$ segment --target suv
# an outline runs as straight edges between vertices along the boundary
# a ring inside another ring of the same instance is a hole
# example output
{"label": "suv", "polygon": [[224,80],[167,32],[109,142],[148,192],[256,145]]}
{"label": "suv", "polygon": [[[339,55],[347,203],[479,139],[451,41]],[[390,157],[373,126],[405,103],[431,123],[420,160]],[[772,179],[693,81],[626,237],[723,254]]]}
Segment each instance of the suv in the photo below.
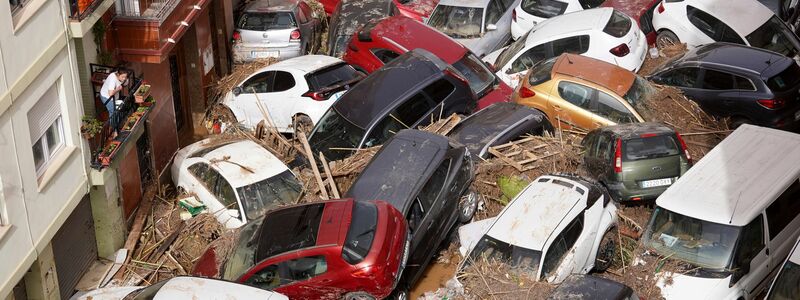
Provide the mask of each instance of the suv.
{"label": "suv", "polygon": [[447,135],[453,144],[465,146],[474,159],[487,159],[490,155],[488,148],[507,143],[526,135],[541,135],[546,131],[553,131],[552,126],[540,111],[514,103],[496,103],[469,116],[456,125]]}
{"label": "suv", "polygon": [[401,54],[417,48],[421,48],[429,51],[459,71],[461,75],[469,81],[470,87],[479,98],[478,109],[482,109],[493,103],[510,101],[513,90],[498,78],[488,66],[464,46],[445,35],[423,24],[403,16],[396,16],[369,23],[354,35],[342,60],[367,73],[372,73]]}
{"label": "suv", "polygon": [[380,299],[390,294],[401,275],[408,255],[407,226],[402,215],[388,203],[380,201],[355,201],[351,199],[311,203],[287,207],[271,211],[261,219],[249,223],[233,236],[233,243],[211,244],[195,265],[193,274],[240,282],[263,289],[277,291],[293,299],[320,299],[333,297],[339,299]]}
{"label": "suv", "polygon": [[674,86],[682,90],[685,95],[696,102],[709,114],[719,118],[731,118],[732,128],[746,123],[782,129],[795,129],[800,119],[800,67],[791,59],[774,52],[730,43],[711,43],[697,48],[671,61],[648,78],[657,83]]}
{"label": "suv", "polygon": [[692,162],[685,142],[679,134],[667,126],[657,123],[636,123],[604,127],[592,131],[582,140],[582,146],[586,150],[583,156],[583,164],[588,173],[607,187],[613,198],[617,201],[648,201],[655,200],[667,187],[673,183],[688,170]]}
{"label": "suv", "polygon": [[446,117],[453,113],[470,114],[476,106],[476,99],[467,82],[452,66],[448,65],[426,50],[415,49],[400,56],[383,68],[370,75],[343,95],[323,116],[310,135],[309,143],[313,153],[321,152],[330,160],[338,160],[348,156],[357,149],[379,145],[401,130],[429,124],[442,116]]}
{"label": "suv", "polygon": [[273,57],[283,59],[299,56],[310,52],[315,46],[314,41],[319,40],[317,36],[320,29],[320,18],[325,16],[317,16],[308,4],[302,0],[260,0],[249,3],[243,10],[243,14],[239,18],[236,26],[236,30],[233,34],[233,59],[240,62],[261,58]]}
{"label": "suv", "polygon": [[368,164],[350,188],[345,197],[351,197],[359,201],[371,199],[383,199],[398,209],[406,217],[409,227],[411,244],[408,264],[396,292],[397,298],[402,298],[421,276],[441,245],[447,238],[456,225],[471,220],[477,206],[477,194],[467,190],[474,179],[473,163],[464,147],[451,147],[445,137],[431,133],[415,130],[403,130],[386,143]]}

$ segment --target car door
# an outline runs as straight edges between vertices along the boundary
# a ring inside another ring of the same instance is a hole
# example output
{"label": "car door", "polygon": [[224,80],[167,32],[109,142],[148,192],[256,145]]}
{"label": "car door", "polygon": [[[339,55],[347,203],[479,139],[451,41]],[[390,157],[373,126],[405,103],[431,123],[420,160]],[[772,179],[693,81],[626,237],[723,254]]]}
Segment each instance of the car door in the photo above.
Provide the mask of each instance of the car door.
{"label": "car door", "polygon": [[591,110],[592,100],[597,92],[595,89],[576,82],[561,80],[555,86],[556,90],[554,94],[558,97],[550,97],[548,101],[548,107],[551,112],[550,116],[554,118],[556,123],[561,123],[560,128],[565,129],[578,128],[585,131],[590,131],[595,128],[600,127],[595,124],[595,119]]}
{"label": "car door", "polygon": [[[483,54],[489,53],[504,46],[505,45],[509,34],[510,22],[507,26],[503,27],[503,16],[505,11],[501,0],[490,0],[485,10],[484,21],[482,30],[483,34],[482,40],[482,44],[485,45],[485,50]],[[494,25],[495,29],[493,30],[489,30],[490,25]]]}
{"label": "car door", "polygon": [[593,98],[592,110],[595,120],[594,125],[598,127],[606,126],[614,124],[622,124],[639,122],[637,118],[621,101],[623,101],[603,91],[598,90],[594,99]]}
{"label": "car door", "polygon": [[[219,173],[206,163],[200,162],[190,166],[188,169],[191,174],[197,178],[199,183],[189,191],[195,193],[197,197],[206,207],[207,211],[215,216],[219,222],[229,228],[234,228],[242,225],[242,221],[238,219],[241,215],[236,197],[232,189],[225,188],[230,186],[230,185]],[[223,183],[218,183],[221,179]]]}
{"label": "car door", "polygon": [[733,113],[747,107],[748,104],[752,104],[752,99],[742,99],[741,94],[736,88],[735,84],[734,75],[726,72],[710,69],[702,69],[700,87],[693,95],[693,99],[702,105],[706,112],[714,116],[724,117],[729,116]]}
{"label": "car door", "polygon": [[791,250],[800,233],[800,198],[800,182],[796,178],[778,197],[774,202],[767,207],[766,212],[766,222],[768,230],[768,253],[770,261],[770,270],[781,266]]}
{"label": "car door", "polygon": [[314,14],[314,12],[308,4],[304,1],[300,1],[296,10],[296,14],[298,21],[298,26],[301,33],[301,38],[303,41],[303,49],[308,50],[313,50],[319,46],[312,44],[319,40],[317,37],[318,33],[319,19]]}
{"label": "car door", "polygon": [[582,212],[572,220],[564,228],[553,240],[544,255],[542,266],[541,279],[546,280],[552,283],[559,283],[572,273],[577,272],[576,267],[576,251],[571,251],[576,244],[584,228],[584,219],[583,212]]}
{"label": "car door", "polygon": [[301,252],[295,252],[284,255],[276,259],[269,259],[273,262],[267,263],[263,263],[257,266],[242,278],[241,282],[259,288],[267,290],[274,290],[278,292],[283,293],[293,298],[304,299],[310,299],[317,298],[331,291],[334,296],[338,294],[337,289],[319,283],[326,280],[323,277],[328,274],[328,258],[324,255],[315,250],[316,253],[301,254]]}
{"label": "car door", "polygon": [[[699,94],[700,81],[699,81],[701,70],[696,67],[677,67],[655,74],[657,75],[651,77],[650,79],[659,84],[673,86],[679,89],[688,97],[692,99]],[[701,107],[704,104],[697,100],[695,100]]]}
{"label": "car door", "polygon": [[[291,73],[284,71],[276,70],[274,73],[274,79],[272,84],[268,89],[267,93],[259,96],[269,111],[270,116],[275,124],[279,131],[289,131],[292,123],[293,112],[298,104],[297,99],[301,92],[292,90],[297,86],[297,81]],[[300,80],[305,80],[301,78]]]}
{"label": "car door", "polygon": [[770,251],[765,242],[765,227],[763,214],[759,214],[754,220],[742,228],[740,235],[738,247],[733,259],[734,261],[734,268],[741,270],[745,264],[749,266],[747,272],[736,284],[738,288],[751,295],[748,299],[752,299],[761,284],[769,281],[764,280],[768,275],[772,267],[770,260]]}
{"label": "car door", "polygon": [[[450,166],[450,159],[446,159],[436,167],[434,171],[427,180],[415,198],[415,205],[420,205],[423,209],[423,217],[417,231],[412,233],[412,250],[410,261],[405,271],[414,277],[409,279],[415,281],[428,264],[431,258],[435,255],[439,245],[444,238],[449,228],[444,228],[450,214],[445,213],[445,201],[443,197]],[[414,242],[420,243],[414,246]],[[414,266],[410,266],[413,262]],[[407,282],[412,284],[415,282]]]}
{"label": "car door", "polygon": [[431,225],[432,220],[434,216],[428,213],[431,209],[430,204],[419,197],[414,197],[410,207],[406,215],[406,219],[411,237],[410,254],[404,271],[402,275],[403,279],[409,286],[413,284],[425,268],[431,253],[434,247],[431,240],[434,236],[428,229]]}
{"label": "car door", "polygon": [[700,41],[704,41],[689,46],[695,47],[710,42],[708,39],[719,42],[728,42],[740,44],[745,44],[744,41],[735,31],[720,20],[705,12],[699,9],[689,5],[687,8],[687,16],[690,22],[705,37]]}
{"label": "car door", "polygon": [[255,127],[258,122],[265,119],[265,112],[262,108],[264,98],[269,91],[274,80],[275,71],[265,71],[254,75],[249,78],[240,85],[238,90],[239,94],[234,96],[234,98],[228,106],[236,115],[239,122],[249,127]]}

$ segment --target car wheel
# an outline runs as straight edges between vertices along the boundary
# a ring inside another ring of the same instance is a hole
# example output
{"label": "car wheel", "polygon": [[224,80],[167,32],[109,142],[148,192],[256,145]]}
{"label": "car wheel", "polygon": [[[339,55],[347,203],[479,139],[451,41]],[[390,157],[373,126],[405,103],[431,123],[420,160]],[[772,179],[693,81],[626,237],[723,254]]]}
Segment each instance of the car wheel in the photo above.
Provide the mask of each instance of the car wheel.
{"label": "car wheel", "polygon": [[344,297],[345,300],[375,300],[376,298],[369,294],[370,293],[362,292],[353,292],[346,294]]}
{"label": "car wheel", "polygon": [[313,121],[308,116],[304,115],[298,115],[293,118],[294,137],[299,137],[298,132],[303,132],[307,137],[313,129]]}
{"label": "car wheel", "polygon": [[607,270],[611,266],[616,250],[617,244],[616,246],[617,228],[615,227],[605,233],[598,247],[595,263],[594,269],[601,272]]}
{"label": "car wheel", "polygon": [[395,289],[392,293],[387,299],[398,300],[407,300],[409,299],[408,290],[404,285],[400,284]]}
{"label": "car wheel", "polygon": [[736,129],[742,125],[745,124],[753,124],[751,123],[753,122],[748,119],[741,117],[734,117],[736,118],[732,118],[730,122],[730,128],[735,130]]}
{"label": "car wheel", "polygon": [[657,47],[662,49],[669,46],[680,43],[680,41],[678,37],[672,32],[668,30],[664,30],[660,32],[659,32],[657,36],[656,43]]}
{"label": "car wheel", "polygon": [[476,211],[481,198],[480,194],[473,190],[469,190],[467,194],[461,197],[459,205],[459,221],[462,223],[466,223],[470,221],[473,217]]}

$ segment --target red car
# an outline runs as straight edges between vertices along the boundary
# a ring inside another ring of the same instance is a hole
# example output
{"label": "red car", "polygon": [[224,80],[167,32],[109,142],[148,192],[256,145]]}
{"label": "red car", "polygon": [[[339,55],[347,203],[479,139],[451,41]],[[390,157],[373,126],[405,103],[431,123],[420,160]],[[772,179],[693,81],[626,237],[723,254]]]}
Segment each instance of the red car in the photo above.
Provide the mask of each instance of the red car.
{"label": "red car", "polygon": [[357,69],[370,74],[401,54],[417,48],[422,48],[432,53],[458,70],[469,83],[470,87],[479,99],[477,108],[481,109],[497,102],[509,102],[513,93],[513,89],[499,79],[489,67],[463,45],[434,29],[412,19],[402,16],[394,16],[375,22],[368,23],[351,39],[343,59]]}
{"label": "red car", "polygon": [[640,28],[646,36],[648,45],[655,46],[655,43],[657,34],[652,26],[652,20],[653,12],[657,4],[661,2],[661,0],[607,0],[600,6],[605,7],[612,7],[624,13],[638,21]]}
{"label": "red car", "polygon": [[[402,15],[409,17],[422,22],[424,18],[428,17],[439,2],[439,0],[393,0]],[[328,15],[331,15],[339,2],[339,0],[319,0]]]}
{"label": "red car", "polygon": [[404,216],[390,204],[382,201],[371,201],[365,202],[349,199],[320,202],[293,206],[271,211],[261,219],[243,226],[238,233],[235,244],[229,249],[219,249],[212,244],[196,263],[193,273],[198,276],[218,277],[281,293],[291,298],[302,299],[380,299],[389,295],[396,285],[405,266],[409,249],[407,227]]}

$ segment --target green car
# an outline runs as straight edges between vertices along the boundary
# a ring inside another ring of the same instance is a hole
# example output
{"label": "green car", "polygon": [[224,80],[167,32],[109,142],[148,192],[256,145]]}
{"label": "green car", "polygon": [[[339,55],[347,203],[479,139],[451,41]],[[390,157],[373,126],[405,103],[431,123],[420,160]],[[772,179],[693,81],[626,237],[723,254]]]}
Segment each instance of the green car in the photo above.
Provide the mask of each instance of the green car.
{"label": "green car", "polygon": [[583,157],[583,164],[588,173],[607,187],[612,197],[618,202],[653,201],[690,168],[692,161],[685,143],[680,135],[669,127],[659,123],[632,123],[599,128],[591,132],[583,139],[582,144],[586,150]]}

